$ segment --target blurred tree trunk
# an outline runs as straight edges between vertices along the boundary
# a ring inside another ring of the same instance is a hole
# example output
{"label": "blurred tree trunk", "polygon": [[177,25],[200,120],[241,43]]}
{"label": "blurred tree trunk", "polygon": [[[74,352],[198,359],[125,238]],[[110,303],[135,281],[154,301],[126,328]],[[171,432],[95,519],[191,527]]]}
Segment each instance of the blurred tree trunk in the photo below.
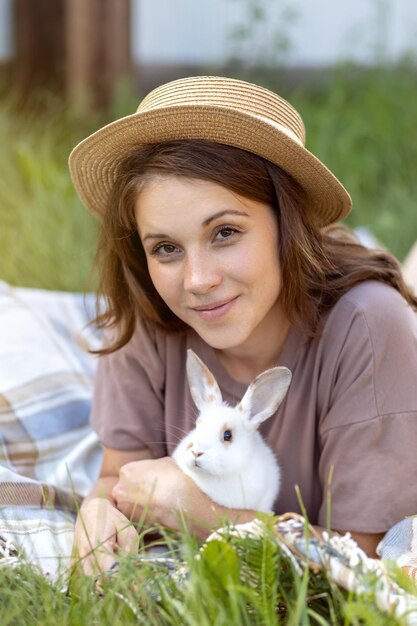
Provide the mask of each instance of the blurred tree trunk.
{"label": "blurred tree trunk", "polygon": [[67,20],[66,36],[67,56],[67,65],[66,69],[68,93],[71,98],[83,97],[89,99],[93,105],[100,107],[108,106],[115,85],[120,78],[129,74],[131,69],[130,56],[130,0],[66,0]]}
{"label": "blurred tree trunk", "polygon": [[14,69],[14,79],[20,98],[25,102],[37,90],[49,90],[92,108],[105,108],[110,103],[114,88],[120,78],[130,74],[131,67],[130,50],[130,0],[14,0],[14,8],[16,53]]}
{"label": "blurred tree trunk", "polygon": [[15,58],[13,76],[19,95],[23,101],[27,100],[33,91],[42,88],[48,89],[57,93],[62,93],[65,85],[64,69],[65,65],[65,45],[64,28],[65,0],[14,0],[15,39]]}

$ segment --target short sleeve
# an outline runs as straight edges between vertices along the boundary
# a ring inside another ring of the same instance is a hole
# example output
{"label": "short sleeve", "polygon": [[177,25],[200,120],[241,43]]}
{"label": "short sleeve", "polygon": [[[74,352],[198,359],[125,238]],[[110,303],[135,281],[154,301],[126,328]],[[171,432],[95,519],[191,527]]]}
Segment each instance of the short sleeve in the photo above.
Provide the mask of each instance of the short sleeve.
{"label": "short sleeve", "polygon": [[331,527],[337,530],[363,532],[385,532],[403,517],[416,514],[417,492],[416,486],[417,466],[416,444],[417,438],[417,412],[410,412],[376,417],[372,420],[337,428],[327,432],[324,437],[324,450],[320,464],[320,471],[323,482],[331,477],[329,503],[323,502],[319,516],[319,525],[326,526],[327,503],[329,504]]}
{"label": "short sleeve", "polygon": [[122,450],[137,450],[148,447],[156,458],[164,456],[166,452],[164,429],[164,396],[165,374],[163,350],[154,332],[142,323],[138,321],[134,334],[128,343],[117,351],[100,357],[98,364],[95,382],[92,409],[90,420],[92,426],[105,446]]}
{"label": "short sleeve", "polygon": [[326,329],[328,349],[332,356],[321,374],[331,380],[321,398],[322,410],[319,428],[320,457],[319,472],[324,495],[319,514],[319,524],[326,527],[329,511],[332,528],[360,532],[385,532],[402,517],[415,513],[417,498],[417,369],[417,316],[396,291],[382,284],[367,283],[354,290],[343,306],[343,311],[335,309]]}

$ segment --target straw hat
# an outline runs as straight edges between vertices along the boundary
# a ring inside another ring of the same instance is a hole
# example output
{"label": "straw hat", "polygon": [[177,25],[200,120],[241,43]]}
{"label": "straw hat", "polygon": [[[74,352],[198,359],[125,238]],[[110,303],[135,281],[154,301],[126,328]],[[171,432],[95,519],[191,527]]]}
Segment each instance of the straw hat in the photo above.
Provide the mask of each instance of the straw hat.
{"label": "straw hat", "polygon": [[146,96],[135,113],[107,125],[85,139],[74,148],[69,158],[69,168],[75,188],[85,206],[100,218],[103,214],[118,172],[120,162],[136,147],[146,144],[185,139],[205,139],[243,149],[265,158],[279,166],[299,182],[306,192],[310,208],[316,212],[320,225],[324,226],[345,217],[351,208],[351,197],[335,176],[312,154],[305,148],[305,129],[300,115],[288,102],[267,89],[235,79],[208,76],[182,79],[160,86]]}

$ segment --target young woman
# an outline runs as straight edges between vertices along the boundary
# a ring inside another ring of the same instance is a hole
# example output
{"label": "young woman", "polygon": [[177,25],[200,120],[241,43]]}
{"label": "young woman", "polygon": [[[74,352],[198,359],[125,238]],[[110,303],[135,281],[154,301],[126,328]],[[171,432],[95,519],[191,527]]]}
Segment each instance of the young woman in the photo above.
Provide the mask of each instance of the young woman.
{"label": "young woman", "polygon": [[[254,376],[273,365],[286,365],[293,375],[289,391],[277,414],[264,423],[261,432],[278,457],[284,479],[274,510],[278,513],[300,509],[295,488],[297,484],[310,522],[324,528],[329,517],[335,531],[349,531],[371,556],[382,536],[397,520],[415,511],[417,462],[414,443],[417,439],[417,300],[403,282],[397,261],[386,252],[365,250],[347,229],[331,225],[345,217],[350,209],[350,196],[328,169],[304,147],[304,128],[300,116],[285,100],[258,86],[226,78],[194,77],[164,85],[147,96],[136,113],[110,124],[79,144],[69,158],[73,181],[83,202],[103,221],[97,259],[101,273],[99,295],[105,297],[107,307],[96,320],[106,331],[106,342],[99,359],[91,422],[103,442],[104,458],[99,482],[81,509],[75,532],[75,548],[87,572],[110,566],[118,550],[135,550],[138,535],[127,519],[179,528],[181,514],[200,538],[225,518],[241,522],[254,518],[255,511],[227,509],[212,502],[169,458],[180,438],[193,427],[196,413],[185,376],[186,348],[192,348],[213,372],[227,401],[235,405]],[[87,556],[99,545],[94,558]]]}

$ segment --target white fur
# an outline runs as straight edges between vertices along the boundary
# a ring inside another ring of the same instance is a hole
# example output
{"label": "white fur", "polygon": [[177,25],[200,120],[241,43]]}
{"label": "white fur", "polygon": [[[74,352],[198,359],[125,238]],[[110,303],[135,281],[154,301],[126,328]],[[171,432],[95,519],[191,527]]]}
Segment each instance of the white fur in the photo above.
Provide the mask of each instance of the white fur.
{"label": "white fur", "polygon": [[[187,351],[187,373],[191,394],[199,412],[195,428],[181,440],[172,455],[178,466],[215,502],[228,508],[248,509],[262,511],[270,511],[279,491],[281,475],[276,457],[257,430],[258,426],[275,412],[285,396],[291,380],[291,373],[286,367],[277,367],[267,370],[255,378],[249,386],[240,403],[234,407],[230,407],[223,401],[220,390],[212,374],[192,350]],[[225,442],[223,438],[225,430],[232,430],[232,442]]]}

